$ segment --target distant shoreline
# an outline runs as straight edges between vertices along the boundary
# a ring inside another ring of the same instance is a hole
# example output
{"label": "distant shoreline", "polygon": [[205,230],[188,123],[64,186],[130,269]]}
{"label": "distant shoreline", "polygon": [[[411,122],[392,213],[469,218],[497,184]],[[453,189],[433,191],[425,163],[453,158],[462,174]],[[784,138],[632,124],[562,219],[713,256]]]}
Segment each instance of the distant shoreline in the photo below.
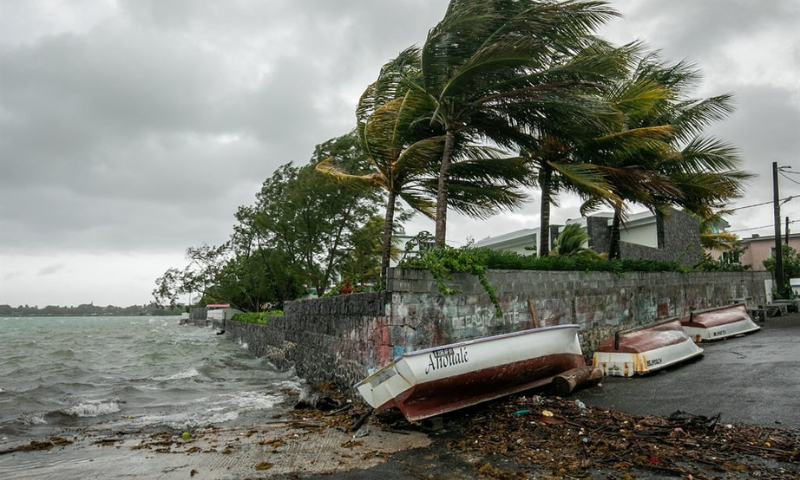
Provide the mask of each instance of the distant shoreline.
{"label": "distant shoreline", "polygon": [[180,316],[180,313],[160,313],[150,312],[148,313],[131,314],[127,313],[113,314],[108,313],[100,314],[67,314],[69,313],[61,314],[20,314],[0,315],[0,318],[43,318],[66,317],[128,317],[151,316]]}

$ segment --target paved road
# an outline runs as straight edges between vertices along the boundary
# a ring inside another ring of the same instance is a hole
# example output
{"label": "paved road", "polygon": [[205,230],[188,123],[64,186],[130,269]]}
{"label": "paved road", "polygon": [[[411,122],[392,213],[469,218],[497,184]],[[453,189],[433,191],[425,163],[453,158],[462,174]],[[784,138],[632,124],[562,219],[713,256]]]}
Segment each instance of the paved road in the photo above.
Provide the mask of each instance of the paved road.
{"label": "paved road", "polygon": [[634,414],[668,415],[678,410],[708,416],[720,414],[723,423],[739,422],[765,426],[779,426],[785,428],[800,429],[800,329],[800,314],[794,313],[787,316],[770,318],[760,324],[762,330],[752,334],[711,343],[700,344],[706,353],[698,360],[651,375],[632,378],[609,377],[604,379],[601,387],[578,392],[574,395],[589,405],[615,409]]}

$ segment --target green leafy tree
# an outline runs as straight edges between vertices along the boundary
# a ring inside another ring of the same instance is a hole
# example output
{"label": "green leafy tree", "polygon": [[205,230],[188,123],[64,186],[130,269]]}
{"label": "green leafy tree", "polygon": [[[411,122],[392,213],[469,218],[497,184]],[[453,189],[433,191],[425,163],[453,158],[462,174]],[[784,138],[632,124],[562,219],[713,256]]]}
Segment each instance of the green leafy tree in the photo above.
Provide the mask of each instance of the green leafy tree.
{"label": "green leafy tree", "polygon": [[[776,286],[775,290],[780,298],[790,298],[792,294],[790,279],[795,278],[800,278],[800,254],[793,248],[790,245],[782,244],[782,259],[784,284]],[[774,252],[769,259],[763,260],[763,264],[766,269],[774,274],[776,266],[776,258]]]}
{"label": "green leafy tree", "polygon": [[380,198],[376,191],[357,191],[329,182],[315,170],[316,162],[334,155],[354,170],[363,168],[364,156],[353,133],[318,145],[311,163],[299,168],[288,164],[279,167],[263,184],[253,205],[240,207],[236,214],[236,223],[230,241],[218,247],[205,246],[187,249],[188,265],[182,269],[170,268],[156,282],[157,286],[153,293],[158,302],[174,304],[178,295],[196,292],[202,301],[226,302],[244,310],[261,310],[264,305],[282,305],[284,301],[297,298],[307,291],[306,284],[321,294],[342,272],[346,264],[367,264],[366,258],[350,259],[353,255],[367,256],[374,248],[362,231],[375,215]]}
{"label": "green leafy tree", "polygon": [[196,294],[201,297],[210,295],[210,288],[214,286],[217,276],[231,256],[228,243],[218,246],[203,245],[198,247],[189,247],[186,252],[188,263],[183,269],[170,268],[160,277],[156,279],[156,287],[152,292],[157,304],[175,306],[178,296],[186,294]]}
{"label": "green leafy tree", "polygon": [[367,168],[366,159],[358,144],[355,134],[351,133],[317,146],[311,162],[303,167],[295,167],[289,164],[279,167],[272,176],[264,182],[253,206],[240,208],[237,214],[238,224],[235,228],[234,241],[237,251],[247,251],[267,245],[285,256],[289,270],[302,272],[305,282],[322,294],[339,275],[343,260],[354,250],[353,235],[376,215],[380,202],[380,192],[372,189],[358,190],[330,182],[315,169],[317,163],[329,157],[336,158],[340,165],[350,171],[363,171]]}
{"label": "green leafy tree", "polygon": [[218,301],[230,304],[244,311],[258,312],[266,309],[283,308],[284,301],[296,299],[304,293],[302,278],[286,266],[290,264],[282,253],[272,250],[259,249],[248,256],[238,256],[231,259],[219,271],[212,287],[208,289],[208,295]]}
{"label": "green leafy tree", "polygon": [[375,216],[361,228],[351,233],[350,244],[354,247],[343,260],[340,267],[340,277],[357,285],[370,284],[376,284],[380,281],[382,240],[383,220],[380,216]]}

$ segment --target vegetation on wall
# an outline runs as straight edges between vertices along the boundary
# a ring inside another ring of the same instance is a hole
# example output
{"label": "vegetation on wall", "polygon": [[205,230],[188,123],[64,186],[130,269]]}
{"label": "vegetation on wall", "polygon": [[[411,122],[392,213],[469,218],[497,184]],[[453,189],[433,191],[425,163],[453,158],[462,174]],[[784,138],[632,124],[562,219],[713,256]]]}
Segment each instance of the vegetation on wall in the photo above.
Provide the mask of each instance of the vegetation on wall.
{"label": "vegetation on wall", "polygon": [[496,309],[496,316],[502,316],[502,311],[495,293],[495,288],[486,280],[487,263],[484,255],[488,250],[468,248],[470,247],[455,248],[447,246],[428,248],[434,241],[434,237],[425,231],[407,243],[406,250],[411,254],[400,262],[400,267],[423,269],[429,271],[436,281],[440,292],[444,295],[455,295],[461,291],[447,287],[446,281],[452,279],[452,273],[470,273],[478,278]]}
{"label": "vegetation on wall", "polygon": [[284,314],[281,310],[270,310],[272,311],[258,312],[252,312],[238,313],[232,316],[231,320],[240,322],[257,324],[262,325],[268,325],[270,317],[281,316]]}

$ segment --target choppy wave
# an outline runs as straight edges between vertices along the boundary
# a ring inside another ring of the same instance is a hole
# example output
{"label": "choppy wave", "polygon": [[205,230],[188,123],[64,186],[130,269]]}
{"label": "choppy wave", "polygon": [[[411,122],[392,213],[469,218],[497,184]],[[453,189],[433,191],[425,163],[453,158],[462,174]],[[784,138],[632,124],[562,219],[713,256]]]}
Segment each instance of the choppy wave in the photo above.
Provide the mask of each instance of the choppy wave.
{"label": "choppy wave", "polygon": [[159,381],[167,381],[183,379],[195,377],[201,374],[198,371],[195,367],[192,367],[187,370],[179,372],[169,376],[164,376],[152,377],[152,380]]}
{"label": "choppy wave", "polygon": [[59,433],[62,428],[96,429],[161,426],[177,428],[189,428],[219,423],[233,424],[258,420],[282,410],[283,390],[297,385],[298,379],[291,372],[281,373],[264,360],[253,357],[246,350],[247,344],[239,345],[222,336],[215,335],[215,330],[179,325],[177,318],[107,317],[61,318],[52,317],[7,320],[0,341],[0,348],[6,360],[20,359],[6,364],[2,370],[3,384],[0,390],[0,437],[25,438]]}
{"label": "choppy wave", "polygon": [[87,402],[76,405],[63,410],[65,414],[78,417],[96,417],[116,413],[121,410],[117,400],[108,400],[110,401]]}
{"label": "choppy wave", "polygon": [[20,418],[20,422],[24,425],[44,425],[48,423],[45,419],[45,415],[42,411],[37,413],[29,413],[23,414]]}

